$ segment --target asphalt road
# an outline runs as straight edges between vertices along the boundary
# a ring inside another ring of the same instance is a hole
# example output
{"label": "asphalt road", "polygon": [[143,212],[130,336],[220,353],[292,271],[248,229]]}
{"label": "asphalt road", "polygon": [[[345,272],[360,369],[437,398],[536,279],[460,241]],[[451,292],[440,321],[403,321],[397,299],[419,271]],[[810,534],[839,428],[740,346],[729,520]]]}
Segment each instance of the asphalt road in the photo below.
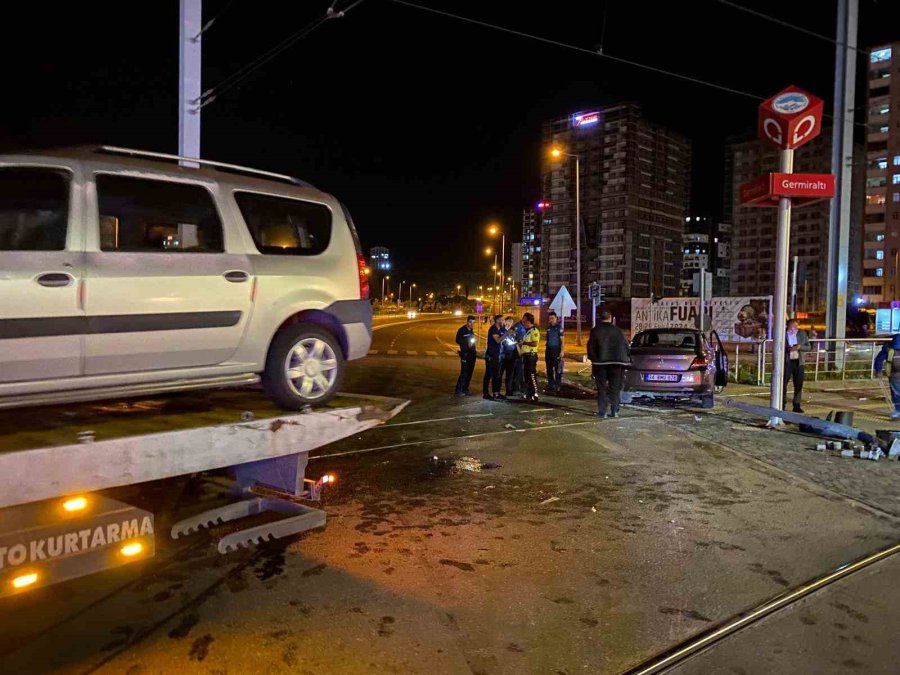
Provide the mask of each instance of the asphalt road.
{"label": "asphalt road", "polygon": [[[865,492],[843,482],[836,463],[833,482],[802,469],[809,440],[779,432],[764,434],[734,418],[734,412],[626,408],[621,419],[596,419],[592,400],[576,393],[531,404],[452,397],[458,366],[452,339],[460,318],[378,319],[371,356],[349,367],[346,390],[408,398],[412,404],[388,425],[314,452],[310,473],[337,472],[340,481],[325,497],[328,525],[299,539],[220,557],[201,535],[191,545],[168,543],[154,561],[4,600],[0,617],[0,672],[129,673],[619,673],[794,586],[900,539],[900,508],[891,490]],[[893,627],[900,595],[895,581],[897,562],[885,562],[795,604],[684,663],[687,672],[895,672],[900,653]],[[857,462],[849,469],[857,481],[896,481],[897,464]],[[209,481],[184,506],[196,509],[217,487]],[[483,366],[479,362],[471,390],[477,393]],[[467,457],[492,467],[474,472]]]}

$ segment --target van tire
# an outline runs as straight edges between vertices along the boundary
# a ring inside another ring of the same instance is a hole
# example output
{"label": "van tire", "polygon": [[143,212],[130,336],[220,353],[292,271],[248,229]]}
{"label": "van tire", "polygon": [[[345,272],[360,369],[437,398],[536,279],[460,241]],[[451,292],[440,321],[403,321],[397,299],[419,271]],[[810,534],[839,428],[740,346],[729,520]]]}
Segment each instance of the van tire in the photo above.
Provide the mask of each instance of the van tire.
{"label": "van tire", "polygon": [[[337,339],[331,332],[319,326],[310,324],[296,324],[284,328],[276,334],[270,346],[262,379],[264,391],[271,400],[284,409],[299,410],[308,405],[316,406],[326,404],[341,388],[345,366],[344,356]],[[298,375],[295,379],[290,377],[291,370]]]}

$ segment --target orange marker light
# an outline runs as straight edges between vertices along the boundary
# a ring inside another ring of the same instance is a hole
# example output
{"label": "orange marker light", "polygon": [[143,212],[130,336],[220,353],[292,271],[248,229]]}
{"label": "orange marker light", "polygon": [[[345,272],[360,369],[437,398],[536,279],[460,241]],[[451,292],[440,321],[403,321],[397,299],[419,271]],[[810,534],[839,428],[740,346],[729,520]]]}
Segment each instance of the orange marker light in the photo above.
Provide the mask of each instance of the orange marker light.
{"label": "orange marker light", "polygon": [[36,583],[38,579],[38,573],[30,573],[23,575],[14,578],[11,583],[14,588],[19,589],[25,588]]}
{"label": "orange marker light", "polygon": [[143,551],[143,545],[137,541],[133,543],[127,544],[120,549],[120,552],[123,556],[130,557],[137,555]]}
{"label": "orange marker light", "polygon": [[68,512],[72,512],[82,510],[87,507],[87,501],[85,497],[77,497],[68,500],[63,503],[63,509]]}

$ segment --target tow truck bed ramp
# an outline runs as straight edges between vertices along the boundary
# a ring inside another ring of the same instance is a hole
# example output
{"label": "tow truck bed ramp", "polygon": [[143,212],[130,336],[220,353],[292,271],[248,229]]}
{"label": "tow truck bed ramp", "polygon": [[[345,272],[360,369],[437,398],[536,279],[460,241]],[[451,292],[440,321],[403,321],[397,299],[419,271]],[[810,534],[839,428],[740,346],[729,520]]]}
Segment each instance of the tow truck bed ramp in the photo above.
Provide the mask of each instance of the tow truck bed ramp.
{"label": "tow truck bed ramp", "polygon": [[258,390],[225,390],[200,394],[165,396],[125,402],[101,403],[0,411],[0,508],[53,498],[139,483],[303,453],[384,423],[403,409],[409,401],[373,396],[339,395],[326,406],[301,413],[287,413],[271,404]]}

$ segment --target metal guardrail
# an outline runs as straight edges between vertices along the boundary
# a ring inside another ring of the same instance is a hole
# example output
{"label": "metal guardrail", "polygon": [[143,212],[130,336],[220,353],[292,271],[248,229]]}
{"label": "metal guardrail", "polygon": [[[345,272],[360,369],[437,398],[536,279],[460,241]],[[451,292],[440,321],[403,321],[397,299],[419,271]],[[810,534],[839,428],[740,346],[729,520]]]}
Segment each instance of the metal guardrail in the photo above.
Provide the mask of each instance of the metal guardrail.
{"label": "metal guardrail", "polygon": [[[810,381],[869,379],[874,377],[874,360],[887,338],[882,337],[876,339],[866,338],[844,339],[811,339],[812,350],[805,356],[805,380]],[[723,344],[729,356],[729,377],[731,381],[751,384],[764,385],[771,383],[773,360],[773,340],[751,342],[728,342]]]}

